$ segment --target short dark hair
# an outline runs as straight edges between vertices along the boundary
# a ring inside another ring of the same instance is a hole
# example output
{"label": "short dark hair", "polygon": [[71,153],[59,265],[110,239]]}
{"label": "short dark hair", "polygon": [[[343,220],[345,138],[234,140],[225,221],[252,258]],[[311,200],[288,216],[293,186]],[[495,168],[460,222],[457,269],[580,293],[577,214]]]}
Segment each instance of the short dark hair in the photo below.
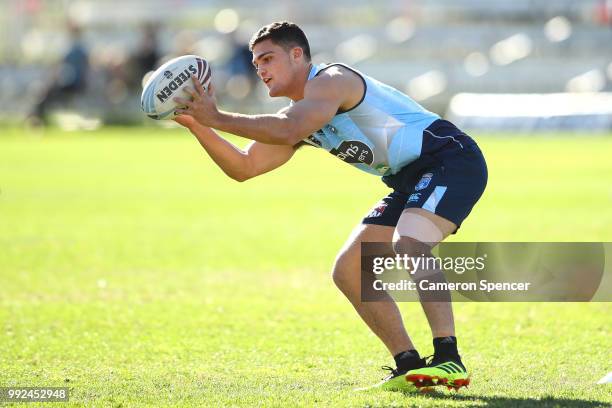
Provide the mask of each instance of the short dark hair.
{"label": "short dark hair", "polygon": [[311,61],[310,47],[306,36],[302,30],[294,23],[286,21],[282,21],[269,24],[259,29],[252,37],[249,43],[249,49],[252,51],[255,45],[265,40],[270,40],[275,44],[280,46],[287,51],[296,46],[302,48],[305,57],[307,61]]}

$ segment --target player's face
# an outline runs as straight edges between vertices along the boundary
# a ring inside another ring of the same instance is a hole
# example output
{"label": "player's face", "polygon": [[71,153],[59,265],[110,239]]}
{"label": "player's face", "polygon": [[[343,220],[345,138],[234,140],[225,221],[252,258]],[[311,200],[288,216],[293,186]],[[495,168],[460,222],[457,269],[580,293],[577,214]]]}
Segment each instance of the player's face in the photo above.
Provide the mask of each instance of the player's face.
{"label": "player's face", "polygon": [[269,96],[273,97],[282,96],[287,96],[290,89],[294,83],[294,79],[297,74],[298,62],[291,50],[287,51],[280,46],[275,44],[270,40],[265,40],[253,46],[253,63],[259,76],[269,90]]}

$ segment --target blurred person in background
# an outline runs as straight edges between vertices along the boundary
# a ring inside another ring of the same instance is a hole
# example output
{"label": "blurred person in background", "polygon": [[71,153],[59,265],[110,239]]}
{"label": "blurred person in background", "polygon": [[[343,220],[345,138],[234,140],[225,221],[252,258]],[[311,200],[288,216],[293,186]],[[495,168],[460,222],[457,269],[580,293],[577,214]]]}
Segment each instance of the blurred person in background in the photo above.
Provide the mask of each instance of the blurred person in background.
{"label": "blurred person in background", "polygon": [[234,92],[239,95],[239,99],[247,98],[252,92],[256,85],[258,78],[252,64],[252,56],[249,45],[239,40],[237,30],[231,33],[231,43],[232,53],[226,65],[227,72],[230,76],[230,81],[240,81],[236,84],[243,88],[242,92]]}
{"label": "blurred person in background", "polygon": [[88,75],[90,68],[88,51],[82,40],[82,29],[76,22],[68,21],[67,26],[70,38],[70,45],[68,50],[61,60],[61,62],[50,78],[47,86],[28,118],[30,123],[34,125],[46,124],[48,121],[48,110],[51,105],[56,104],[64,104],[77,95],[82,94],[86,91],[88,82]]}
{"label": "blurred person in background", "polygon": [[140,89],[142,85],[142,80],[147,73],[155,70],[161,57],[158,44],[158,34],[159,28],[153,23],[145,23],[141,29],[141,38],[138,47],[130,58],[129,65],[128,86],[132,89]]}

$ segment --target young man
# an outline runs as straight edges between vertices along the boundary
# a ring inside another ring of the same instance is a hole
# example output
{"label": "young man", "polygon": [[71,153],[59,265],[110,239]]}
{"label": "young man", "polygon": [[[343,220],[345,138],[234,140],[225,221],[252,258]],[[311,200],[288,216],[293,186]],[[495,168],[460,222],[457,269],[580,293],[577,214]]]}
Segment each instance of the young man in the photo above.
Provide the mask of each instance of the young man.
{"label": "young man", "polygon": [[[470,381],[458,353],[450,295],[442,301],[421,301],[433,335],[434,357],[428,364],[420,357],[406,331],[397,304],[387,295],[382,302],[363,302],[361,298],[360,242],[393,242],[395,252],[414,256],[431,255],[431,248],[457,229],[484,191],[487,175],[485,159],[473,140],[450,123],[427,111],[406,95],[345,65],[335,64],[314,66],[311,62],[309,44],[302,30],[291,22],[276,22],[263,27],[251,38],[250,45],[257,74],[268,88],[270,97],[284,96],[291,99],[291,104],[276,114],[248,115],[221,111],[217,108],[212,85],[205,91],[196,79],[194,89],[188,89],[191,99],[175,98],[183,107],[175,120],[193,133],[213,160],[231,178],[242,181],[270,171],[286,163],[300,145],[306,144],[324,149],[360,169],[379,176],[392,190],[354,230],[337,257],[333,272],[334,281],[369,327],[382,341],[394,357],[397,366],[380,385],[386,390],[411,390],[421,386],[444,385],[458,388]],[[254,140],[244,151],[219,136],[212,128]],[[441,271],[427,271],[426,278],[444,280]],[[424,278],[415,270],[414,281]]]}

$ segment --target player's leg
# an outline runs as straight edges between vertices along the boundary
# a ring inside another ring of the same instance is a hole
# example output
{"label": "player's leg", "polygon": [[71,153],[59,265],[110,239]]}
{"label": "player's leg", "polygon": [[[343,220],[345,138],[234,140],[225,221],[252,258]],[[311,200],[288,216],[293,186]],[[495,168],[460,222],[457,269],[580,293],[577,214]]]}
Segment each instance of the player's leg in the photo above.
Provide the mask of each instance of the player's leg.
{"label": "player's leg", "polygon": [[[450,294],[449,290],[427,291],[419,291],[421,304],[429,323],[433,337],[434,353],[432,361],[425,367],[409,371],[406,376],[406,380],[413,383],[417,387],[425,387],[437,385],[445,385],[457,388],[469,384],[468,374],[458,352]],[[407,208],[402,214],[398,222],[394,236],[394,246],[396,253],[413,257],[433,257],[431,249],[449,235],[455,231],[457,226],[452,222],[432,212],[419,208]],[[417,283],[425,279],[431,283],[446,282],[444,271],[433,268],[423,268],[413,271],[412,279]]]}
{"label": "player's leg", "polygon": [[393,356],[403,351],[415,349],[404,327],[400,313],[396,304],[390,296],[383,292],[381,302],[362,302],[361,293],[361,242],[390,242],[393,236],[394,228],[388,226],[359,224],[353,231],[336,258],[333,270],[333,280],[336,285],[348,299],[369,328],[379,337]]}
{"label": "player's leg", "polygon": [[[334,282],[350,301],[360,316],[372,331],[378,336],[388,349],[394,358],[397,368],[391,369],[391,373],[379,386],[391,390],[415,390],[414,386],[406,381],[403,375],[411,369],[422,367],[426,364],[420,357],[405,329],[400,312],[394,300],[384,292],[381,296],[381,301],[373,302],[363,302],[361,290],[361,242],[379,242],[390,243],[392,239],[395,225],[400,216],[406,201],[406,196],[398,193],[392,193],[371,211],[361,224],[356,227],[337,256],[333,271]],[[389,247],[389,255],[393,255],[392,247]]]}
{"label": "player's leg", "polygon": [[[397,253],[413,256],[431,256],[431,249],[459,227],[483,193],[487,180],[486,163],[478,147],[473,142],[446,150],[434,156],[438,163],[425,170],[420,179],[414,186],[398,222],[394,236],[394,247]],[[457,388],[470,382],[468,374],[458,352],[450,293],[446,291],[419,291],[419,297],[432,331],[434,348],[434,357],[427,367],[408,372],[406,379],[418,386],[442,384]],[[432,269],[416,270],[412,278],[417,282],[426,278],[429,282],[446,282],[444,271]]]}
{"label": "player's leg", "polygon": [[[454,223],[440,216],[421,208],[407,208],[403,212],[398,222],[393,239],[395,252],[401,254],[417,257],[423,256],[432,257],[431,249],[440,242],[455,231],[457,227]],[[433,337],[437,338],[455,336],[455,331],[452,307],[450,300],[450,293],[446,292],[437,291],[433,292],[420,292],[421,304],[427,318]],[[442,270],[421,270],[415,272],[412,278],[416,281],[427,279],[431,282],[436,281],[446,281]]]}

